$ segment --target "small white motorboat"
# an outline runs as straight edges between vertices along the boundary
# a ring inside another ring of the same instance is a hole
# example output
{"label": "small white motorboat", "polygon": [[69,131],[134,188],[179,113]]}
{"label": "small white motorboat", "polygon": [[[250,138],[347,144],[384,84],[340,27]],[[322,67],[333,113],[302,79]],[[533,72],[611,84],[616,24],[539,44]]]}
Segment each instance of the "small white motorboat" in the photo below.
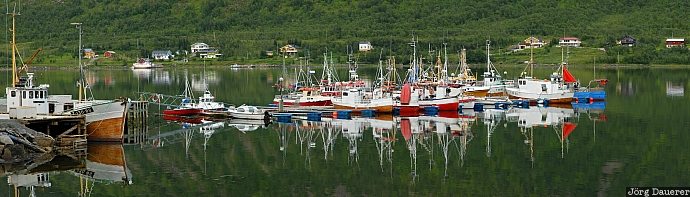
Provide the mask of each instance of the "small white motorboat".
{"label": "small white motorboat", "polygon": [[147,69],[160,67],[160,66],[153,63],[148,59],[144,58],[139,58],[137,62],[135,63],[133,63],[132,69]]}
{"label": "small white motorboat", "polygon": [[235,108],[230,108],[229,111],[230,114],[233,118],[242,119],[262,120],[269,117],[266,111],[262,109],[260,109],[254,106],[243,105]]}

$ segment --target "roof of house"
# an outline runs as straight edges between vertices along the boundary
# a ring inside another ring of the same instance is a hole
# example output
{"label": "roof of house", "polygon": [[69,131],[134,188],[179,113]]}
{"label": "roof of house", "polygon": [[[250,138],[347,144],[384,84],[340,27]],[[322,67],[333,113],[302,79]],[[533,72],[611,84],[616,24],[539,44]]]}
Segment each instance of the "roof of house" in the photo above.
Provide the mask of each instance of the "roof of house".
{"label": "roof of house", "polygon": [[85,52],[92,52],[94,51],[90,48],[86,48],[82,50]]}
{"label": "roof of house", "polygon": [[363,41],[358,43],[361,45],[364,44],[372,45],[371,44],[369,41]]}
{"label": "roof of house", "polygon": [[684,42],[684,38],[669,38],[665,40],[668,42]]}
{"label": "roof of house", "polygon": [[208,46],[208,44],[204,43],[195,43],[193,44],[192,45],[192,46],[203,45]]}
{"label": "roof of house", "polygon": [[209,49],[201,49],[197,51],[200,53],[215,53],[219,51],[216,49],[211,48]]}
{"label": "roof of house", "polygon": [[153,53],[151,54],[162,54],[166,55],[171,54],[173,53],[169,50],[155,50],[151,52]]}
{"label": "roof of house", "polygon": [[560,38],[560,40],[579,40],[579,38],[575,37],[564,37]]}

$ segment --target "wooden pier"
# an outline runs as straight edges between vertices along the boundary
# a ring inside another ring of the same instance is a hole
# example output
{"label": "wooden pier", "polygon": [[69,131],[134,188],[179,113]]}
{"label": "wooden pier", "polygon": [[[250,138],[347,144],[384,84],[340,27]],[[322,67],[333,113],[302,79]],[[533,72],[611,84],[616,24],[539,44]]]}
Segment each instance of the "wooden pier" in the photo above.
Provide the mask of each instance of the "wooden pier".
{"label": "wooden pier", "polygon": [[125,144],[138,144],[146,141],[148,138],[147,132],[148,128],[148,110],[149,102],[145,101],[132,101],[129,109],[127,110],[126,123],[123,142]]}

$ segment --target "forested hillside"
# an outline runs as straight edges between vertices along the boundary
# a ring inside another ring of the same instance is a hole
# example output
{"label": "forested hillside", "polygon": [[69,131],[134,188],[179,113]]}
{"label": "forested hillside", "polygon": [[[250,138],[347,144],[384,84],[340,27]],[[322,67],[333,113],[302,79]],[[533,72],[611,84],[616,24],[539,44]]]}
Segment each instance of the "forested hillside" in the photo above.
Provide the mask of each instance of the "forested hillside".
{"label": "forested hillside", "polygon": [[[544,0],[522,1],[472,1],[464,0],[426,1],[397,1],[375,0],[349,1],[330,0],[320,1],[244,1],[200,0],[190,1],[168,0],[104,0],[82,1],[46,0],[24,0],[19,7],[12,1],[4,1],[2,7],[11,11],[16,8],[22,12],[17,20],[20,48],[27,54],[41,46],[45,52],[39,61],[47,57],[74,53],[76,49],[77,31],[69,22],[82,22],[84,26],[84,45],[97,51],[113,50],[132,56],[141,56],[157,49],[188,50],[191,43],[202,42],[219,47],[225,59],[260,59],[264,51],[271,50],[288,43],[300,45],[303,55],[318,60],[327,49],[334,52],[334,56],[342,57],[347,46],[362,41],[371,41],[376,50],[367,54],[359,54],[358,58],[365,62],[376,62],[383,48],[383,55],[395,55],[408,60],[412,49],[408,44],[413,34],[419,38],[421,51],[425,53],[430,48],[440,48],[444,42],[448,44],[448,53],[454,53],[463,47],[468,48],[471,62],[482,62],[485,40],[490,39],[499,52],[531,35],[543,37],[550,42],[564,35],[582,38],[584,47],[609,48],[600,61],[613,63],[621,56],[623,63],[690,63],[687,50],[663,50],[663,39],[670,37],[690,37],[690,17],[687,13],[690,1],[651,1],[639,0],[617,1]],[[616,40],[626,34],[634,36],[640,44],[632,49],[614,47]]]}

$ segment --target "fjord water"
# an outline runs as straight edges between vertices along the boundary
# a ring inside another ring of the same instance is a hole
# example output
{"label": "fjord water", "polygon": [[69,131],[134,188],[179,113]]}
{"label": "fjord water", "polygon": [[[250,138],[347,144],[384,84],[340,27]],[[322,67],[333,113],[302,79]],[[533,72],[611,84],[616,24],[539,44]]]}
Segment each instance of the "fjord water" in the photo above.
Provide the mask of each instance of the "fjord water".
{"label": "fjord water", "polygon": [[[409,136],[403,133],[398,124],[386,141],[390,148],[385,148],[371,127],[366,126],[360,136],[341,133],[329,137],[323,130],[343,131],[342,127],[331,127],[302,121],[291,124],[273,124],[251,131],[243,131],[224,123],[207,130],[197,127],[179,132],[183,124],[162,122],[152,104],[148,136],[156,136],[177,130],[177,132],[159,140],[150,139],[138,144],[123,145],[131,183],[100,181],[88,185],[92,196],[255,196],[355,195],[394,196],[407,195],[464,196],[551,195],[588,196],[603,194],[615,196],[623,195],[627,186],[689,186],[690,156],[687,152],[690,139],[690,106],[683,90],[689,87],[689,69],[597,69],[596,77],[610,80],[605,88],[608,96],[603,110],[577,110],[567,121],[575,124],[576,128],[564,138],[561,125],[536,127],[530,132],[523,132],[518,123],[507,118],[485,118],[489,112],[479,113],[463,112],[467,131],[461,134],[443,137],[435,132],[416,133],[417,144],[411,149]],[[207,84],[218,100],[235,104],[267,105],[278,92],[273,87],[281,73],[281,69],[231,69],[226,66],[202,69],[171,68],[150,70],[107,69],[89,70],[87,76],[96,98],[112,98],[122,96],[137,98],[137,92],[154,92],[173,95],[182,93],[186,74],[198,97]],[[49,172],[51,187],[34,187],[37,196],[74,196],[80,193],[80,178],[74,175],[75,170]],[[77,70],[36,70],[38,83],[50,83],[50,94],[76,93]],[[594,77],[591,69],[570,68],[571,72],[585,84]],[[0,183],[1,195],[12,195],[15,186]],[[375,68],[364,68],[359,71],[366,78],[374,78]],[[546,78],[553,68],[539,68],[535,76]],[[513,79],[523,68],[507,68],[507,76]],[[18,188],[23,197],[31,192],[26,188]]]}

